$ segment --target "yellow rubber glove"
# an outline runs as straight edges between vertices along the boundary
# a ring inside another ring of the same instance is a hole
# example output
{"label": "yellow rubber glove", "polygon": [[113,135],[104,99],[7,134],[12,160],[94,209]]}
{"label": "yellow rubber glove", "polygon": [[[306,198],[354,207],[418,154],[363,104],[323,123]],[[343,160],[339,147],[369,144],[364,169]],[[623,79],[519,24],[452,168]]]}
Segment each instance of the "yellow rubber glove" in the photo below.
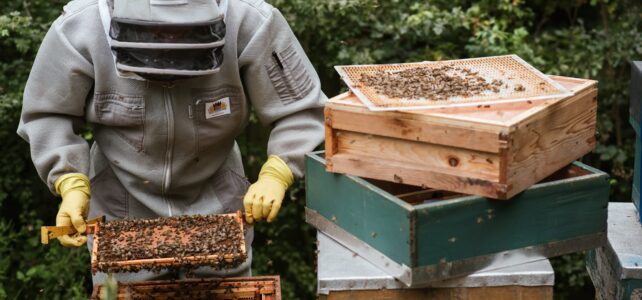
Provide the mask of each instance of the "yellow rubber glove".
{"label": "yellow rubber glove", "polygon": [[294,181],[294,177],[288,166],[277,156],[271,155],[261,169],[257,182],[250,186],[244,198],[245,217],[248,225],[266,218],[268,222],[272,222],[280,210],[285,193],[288,188]]}
{"label": "yellow rubber glove", "polygon": [[64,175],[57,179],[55,183],[56,192],[61,195],[63,199],[56,217],[56,226],[68,226],[73,225],[78,232],[73,237],[68,235],[62,236],[58,238],[61,244],[66,247],[79,247],[85,244],[88,238],[85,236],[86,226],[85,219],[87,216],[89,208],[89,202],[90,194],[89,179],[86,175],[78,173],[74,173]]}

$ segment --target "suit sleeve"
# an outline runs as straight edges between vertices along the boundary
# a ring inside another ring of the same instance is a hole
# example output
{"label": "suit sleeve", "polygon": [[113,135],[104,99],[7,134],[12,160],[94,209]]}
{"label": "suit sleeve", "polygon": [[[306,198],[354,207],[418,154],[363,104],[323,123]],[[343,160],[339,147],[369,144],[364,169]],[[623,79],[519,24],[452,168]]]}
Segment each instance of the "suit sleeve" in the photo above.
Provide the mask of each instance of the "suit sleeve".
{"label": "suit sleeve", "polygon": [[324,140],[323,107],[327,98],[322,92],[319,78],[287,22],[278,10],[274,9],[251,38],[239,57],[240,68],[245,90],[261,123],[273,126],[267,147],[268,155],[277,155],[286,162],[296,177],[301,178],[304,172],[304,154],[313,150]]}
{"label": "suit sleeve", "polygon": [[41,179],[46,182],[51,191],[55,194],[54,182],[62,175],[69,173],[79,173],[88,174],[89,168],[89,145],[79,134],[84,125],[84,109],[86,99],[93,86],[93,65],[75,49],[61,31],[61,27],[64,20],[60,17],[52,26],[46,35],[39,50],[24,91],[22,113],[17,133],[30,144],[31,157]]}

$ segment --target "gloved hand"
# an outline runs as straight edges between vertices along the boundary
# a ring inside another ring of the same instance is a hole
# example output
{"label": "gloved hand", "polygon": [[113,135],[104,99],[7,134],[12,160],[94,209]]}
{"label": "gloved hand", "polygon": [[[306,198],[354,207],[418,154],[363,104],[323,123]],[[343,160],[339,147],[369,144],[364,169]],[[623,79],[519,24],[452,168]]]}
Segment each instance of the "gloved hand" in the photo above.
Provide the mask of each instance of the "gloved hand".
{"label": "gloved hand", "polygon": [[68,235],[62,236],[58,238],[61,244],[66,247],[79,247],[85,244],[88,238],[85,236],[86,226],[85,219],[88,213],[89,207],[90,190],[88,177],[83,174],[77,173],[62,175],[55,183],[56,192],[61,195],[63,199],[56,217],[56,226],[68,226],[73,225],[78,232],[73,237]]}
{"label": "gloved hand", "polygon": [[275,218],[280,209],[285,193],[288,188],[294,181],[294,177],[288,166],[277,156],[271,155],[261,169],[257,182],[250,186],[244,198],[245,217],[248,224],[251,224],[264,218],[266,218],[268,222],[272,222]]}

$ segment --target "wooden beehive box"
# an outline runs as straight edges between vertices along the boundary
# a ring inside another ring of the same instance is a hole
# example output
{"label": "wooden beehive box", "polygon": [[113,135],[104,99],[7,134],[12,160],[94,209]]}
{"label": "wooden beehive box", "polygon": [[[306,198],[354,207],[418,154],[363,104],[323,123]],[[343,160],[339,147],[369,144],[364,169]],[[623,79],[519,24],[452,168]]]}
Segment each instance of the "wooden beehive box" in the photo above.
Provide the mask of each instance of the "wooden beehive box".
{"label": "wooden beehive box", "polygon": [[491,264],[501,267],[509,266],[536,258],[549,257],[576,252],[601,246],[605,240],[607,206],[609,195],[609,175],[578,162],[562,169],[547,181],[534,185],[510,201],[500,201],[431,189],[423,190],[417,187],[326,172],[322,153],[310,153],[306,158],[306,221],[408,286],[418,286],[438,280],[461,276],[474,272]]}
{"label": "wooden beehive box", "polygon": [[586,258],[587,269],[596,289],[596,299],[603,300],[617,300],[642,299],[642,227],[639,223],[635,207],[630,203],[621,203],[611,202],[608,208],[608,241],[604,246],[588,252]]}
{"label": "wooden beehive box", "polygon": [[[92,272],[136,272],[142,269],[154,271],[166,268],[192,268],[202,266],[208,266],[216,268],[234,268],[244,262],[247,256],[244,237],[243,219],[240,211],[234,214],[203,216],[182,216],[170,218],[126,220],[94,224],[94,235],[91,256],[91,264]],[[236,235],[229,237],[217,236],[217,231],[204,224],[189,226],[195,220],[201,220],[205,222],[221,220],[233,228],[221,228]],[[235,244],[231,246],[224,246],[217,249],[206,247],[193,249],[195,240],[210,240],[219,244]],[[135,222],[136,226],[123,226],[119,224],[115,232],[111,233],[108,240],[103,240],[107,235],[108,226],[114,225],[118,222]],[[118,254],[123,253],[134,256],[134,258],[119,258],[123,255],[107,255],[99,251],[112,251],[117,250]],[[230,251],[235,249],[239,251]]]}
{"label": "wooden beehive box", "polygon": [[416,111],[372,112],[349,92],[330,99],[325,108],[327,171],[348,174],[363,177],[501,199],[511,198],[536,183],[591,151],[596,143],[597,81],[551,76],[554,80],[573,92],[573,96],[561,99],[463,107]]}
{"label": "wooden beehive box", "polygon": [[[281,300],[280,278],[277,276],[267,276],[265,277],[231,278],[219,279],[204,279],[165,281],[154,281],[127,283],[118,283],[117,300],[156,299],[213,300]],[[100,300],[100,295],[103,285],[96,285],[91,296],[91,300]]]}

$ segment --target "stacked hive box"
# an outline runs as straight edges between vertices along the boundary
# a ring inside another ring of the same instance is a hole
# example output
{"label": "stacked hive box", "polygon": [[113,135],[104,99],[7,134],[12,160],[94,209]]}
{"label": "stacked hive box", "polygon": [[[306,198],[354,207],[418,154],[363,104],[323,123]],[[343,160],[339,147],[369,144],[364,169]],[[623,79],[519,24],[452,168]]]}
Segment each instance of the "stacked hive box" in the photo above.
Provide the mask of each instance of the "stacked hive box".
{"label": "stacked hive box", "polygon": [[630,122],[634,129],[636,134],[634,178],[632,198],[633,203],[610,203],[608,215],[608,241],[606,246],[590,251],[587,257],[587,268],[596,289],[597,299],[607,300],[616,299],[642,299],[642,228],[639,210],[640,206],[640,166],[642,154],[640,125],[640,121],[642,94],[642,61],[638,61],[631,64],[632,72],[630,88]]}
{"label": "stacked hive box", "polygon": [[553,300],[554,272],[548,260],[544,259],[514,267],[504,268],[493,271],[483,271],[477,272],[467,277],[438,282],[426,288],[407,289],[403,284],[319,231],[317,235],[318,241],[318,288],[320,300],[367,299],[405,299],[409,300],[428,299],[498,299]]}
{"label": "stacked hive box", "polygon": [[597,81],[561,77],[553,77],[557,82],[573,92],[572,96],[561,99],[439,109],[431,111],[412,111],[372,112],[352,94],[346,93],[329,100],[325,108],[326,126],[326,155],[328,171],[477,195],[498,199],[508,199],[586,154],[594,148],[596,141]]}
{"label": "stacked hive box", "polygon": [[311,153],[306,157],[307,222],[407,285],[420,286],[439,280],[462,276],[492,265],[499,267],[511,266],[539,259],[598,247],[604,243],[606,226],[606,205],[608,201],[609,188],[606,173],[576,162],[547,181],[532,187],[510,201],[492,201],[482,197],[465,195],[436,190],[424,190],[415,187],[326,172],[322,153]]}
{"label": "stacked hive box", "polygon": [[[597,92],[595,81],[561,77],[551,78],[574,93],[566,98],[439,109],[427,111],[398,111],[372,112],[349,92],[329,100],[326,106],[326,153],[310,153],[307,158],[307,221],[317,228],[408,286],[421,287],[442,280],[466,275],[489,266],[497,268],[512,266],[539,259],[599,247],[605,240],[607,206],[609,190],[607,174],[574,161],[595,147]],[[511,199],[507,201],[491,200],[483,197]]]}
{"label": "stacked hive box", "polygon": [[636,133],[635,152],[635,162],[632,197],[633,202],[638,210],[639,212],[640,204],[640,188],[642,179],[640,167],[642,157],[641,134],[640,127],[641,123],[640,119],[641,109],[640,104],[642,101],[642,61],[634,61],[631,65],[630,101],[630,123],[633,127]]}

